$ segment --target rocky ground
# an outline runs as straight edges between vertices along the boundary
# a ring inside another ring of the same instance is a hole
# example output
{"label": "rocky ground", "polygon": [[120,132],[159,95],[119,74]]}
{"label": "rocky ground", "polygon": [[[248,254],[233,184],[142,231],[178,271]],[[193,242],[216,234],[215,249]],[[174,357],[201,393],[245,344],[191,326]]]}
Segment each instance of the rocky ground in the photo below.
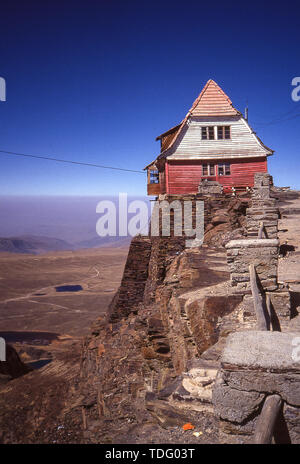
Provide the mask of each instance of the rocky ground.
{"label": "rocky ground", "polygon": [[[300,226],[300,192],[291,191],[283,193],[279,196],[279,206],[281,214],[281,218],[279,221],[279,236],[281,247],[281,256],[279,260],[278,275],[278,280],[282,282],[288,283],[291,292],[293,308],[299,308],[300,313]],[[290,325],[290,330],[295,330],[300,331],[300,316],[293,318]],[[293,316],[297,316],[296,311],[294,312]]]}

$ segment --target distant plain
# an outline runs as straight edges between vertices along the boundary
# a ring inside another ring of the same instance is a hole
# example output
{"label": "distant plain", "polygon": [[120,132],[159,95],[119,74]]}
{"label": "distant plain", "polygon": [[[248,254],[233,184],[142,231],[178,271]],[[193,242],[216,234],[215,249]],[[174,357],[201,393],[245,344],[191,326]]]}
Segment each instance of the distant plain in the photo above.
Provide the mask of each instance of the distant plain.
{"label": "distant plain", "polygon": [[[108,305],[120,283],[128,249],[127,245],[122,247],[105,247],[73,251],[53,252],[39,255],[0,253],[0,331],[45,331],[74,336],[84,336],[88,331],[91,323],[98,317],[106,311]],[[75,291],[57,291],[56,286],[81,286],[83,290]]]}

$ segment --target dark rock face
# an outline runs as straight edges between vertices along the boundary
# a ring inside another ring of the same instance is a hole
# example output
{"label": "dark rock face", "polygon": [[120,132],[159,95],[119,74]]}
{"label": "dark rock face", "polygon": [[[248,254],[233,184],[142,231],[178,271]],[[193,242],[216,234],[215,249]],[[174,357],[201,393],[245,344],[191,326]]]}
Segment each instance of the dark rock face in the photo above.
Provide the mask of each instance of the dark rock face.
{"label": "dark rock face", "polygon": [[201,355],[206,350],[217,342],[219,338],[218,328],[217,325],[218,319],[232,312],[242,300],[242,296],[238,295],[229,295],[227,296],[207,296],[193,302],[189,305],[187,305],[187,312],[191,325],[193,336],[196,343],[199,355]]}
{"label": "dark rock face", "polygon": [[81,409],[78,405],[81,399],[75,389],[78,383],[79,363],[81,347],[79,343],[70,345],[68,349],[59,353],[57,358],[39,370],[34,370],[13,380],[1,390],[0,397],[0,444],[65,443],[82,443],[82,422]]}
{"label": "dark rock face", "polygon": [[28,366],[23,363],[15,349],[10,345],[6,343],[6,361],[0,361],[0,375],[2,379],[2,383],[11,379],[19,377],[33,370]]}

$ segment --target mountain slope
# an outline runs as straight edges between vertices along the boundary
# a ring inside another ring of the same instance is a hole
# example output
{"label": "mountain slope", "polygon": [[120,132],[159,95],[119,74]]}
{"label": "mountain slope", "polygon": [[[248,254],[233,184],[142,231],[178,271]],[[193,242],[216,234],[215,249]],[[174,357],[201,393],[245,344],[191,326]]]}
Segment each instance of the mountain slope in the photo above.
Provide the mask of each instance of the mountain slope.
{"label": "mountain slope", "polygon": [[0,252],[23,253],[39,254],[51,251],[57,251],[72,250],[73,246],[66,241],[55,238],[50,237],[34,236],[19,236],[15,237],[6,237],[0,238]]}

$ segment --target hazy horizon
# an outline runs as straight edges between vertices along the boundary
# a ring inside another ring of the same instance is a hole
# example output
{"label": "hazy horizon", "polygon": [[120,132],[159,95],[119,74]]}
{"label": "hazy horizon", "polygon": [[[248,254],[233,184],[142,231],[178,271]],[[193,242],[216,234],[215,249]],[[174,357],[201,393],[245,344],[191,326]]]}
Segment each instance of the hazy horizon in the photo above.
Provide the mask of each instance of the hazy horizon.
{"label": "hazy horizon", "polygon": [[[96,230],[96,223],[100,216],[96,211],[96,207],[99,201],[104,200],[109,200],[114,202],[118,212],[118,196],[77,196],[45,195],[37,196],[29,195],[25,196],[11,195],[2,195],[0,198],[0,238],[6,238],[30,235],[55,238],[63,240],[73,245],[77,245],[81,242],[92,240],[98,237]],[[128,202],[137,199],[141,199],[149,203],[148,197],[138,197],[128,196]]]}

